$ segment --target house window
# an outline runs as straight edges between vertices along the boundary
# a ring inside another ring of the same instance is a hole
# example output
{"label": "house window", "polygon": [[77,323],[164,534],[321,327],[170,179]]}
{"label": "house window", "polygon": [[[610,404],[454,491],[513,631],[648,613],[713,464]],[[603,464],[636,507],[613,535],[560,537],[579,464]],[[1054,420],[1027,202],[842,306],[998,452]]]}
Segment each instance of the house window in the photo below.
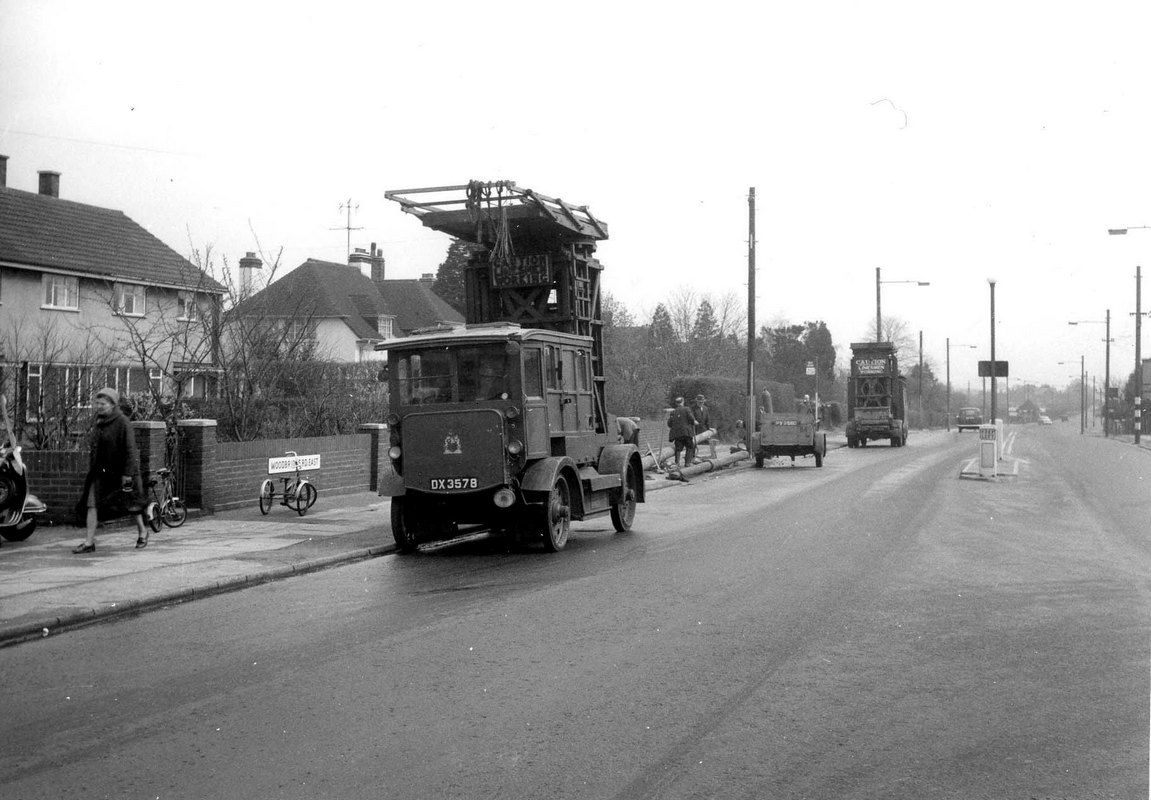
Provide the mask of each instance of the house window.
{"label": "house window", "polygon": [[53,309],[78,310],[78,278],[74,277],[52,274],[43,274],[42,279],[42,284],[44,291],[44,308]]}
{"label": "house window", "polygon": [[194,375],[185,379],[182,384],[182,395],[187,398],[202,399],[207,396],[207,376],[203,375]]}
{"label": "house window", "polygon": [[158,397],[163,396],[164,382],[163,370],[156,368],[151,368],[149,371],[149,381],[153,396]]}
{"label": "house window", "polygon": [[291,320],[286,323],[284,335],[285,343],[289,348],[297,344],[312,343],[316,340],[317,324],[313,321],[305,321]]}
{"label": "house window", "polygon": [[178,295],[178,319],[181,321],[195,321],[199,319],[199,307],[196,302],[195,293],[186,291],[180,291]]}
{"label": "house window", "polygon": [[377,320],[378,333],[387,338],[393,338],[393,330],[394,320],[392,317],[380,316]]}
{"label": "house window", "polygon": [[115,307],[117,312],[127,316],[143,316],[145,312],[145,287],[140,285],[120,283],[115,286]]}
{"label": "house window", "polygon": [[94,376],[94,370],[90,367],[74,366],[66,369],[66,384],[74,393],[74,405],[78,408],[92,408],[93,393],[101,387],[95,387]]}
{"label": "house window", "polygon": [[112,369],[113,380],[110,384],[118,391],[122,397],[126,397],[131,394],[130,367],[117,367]]}

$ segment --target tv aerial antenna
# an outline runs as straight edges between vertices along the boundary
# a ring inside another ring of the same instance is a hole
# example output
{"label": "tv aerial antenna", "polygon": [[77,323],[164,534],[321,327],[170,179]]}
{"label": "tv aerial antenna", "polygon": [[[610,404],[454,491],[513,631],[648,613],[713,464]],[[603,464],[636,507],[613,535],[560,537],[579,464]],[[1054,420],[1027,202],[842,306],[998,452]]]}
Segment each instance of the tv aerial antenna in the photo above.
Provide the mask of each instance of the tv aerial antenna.
{"label": "tv aerial antenna", "polygon": [[346,213],[346,221],[345,225],[337,228],[332,228],[329,230],[345,230],[347,234],[347,252],[346,257],[350,258],[351,252],[350,236],[352,230],[362,230],[362,227],[354,227],[351,225],[352,213],[359,209],[359,204],[353,204],[352,199],[350,198],[344,203],[340,204],[339,210]]}

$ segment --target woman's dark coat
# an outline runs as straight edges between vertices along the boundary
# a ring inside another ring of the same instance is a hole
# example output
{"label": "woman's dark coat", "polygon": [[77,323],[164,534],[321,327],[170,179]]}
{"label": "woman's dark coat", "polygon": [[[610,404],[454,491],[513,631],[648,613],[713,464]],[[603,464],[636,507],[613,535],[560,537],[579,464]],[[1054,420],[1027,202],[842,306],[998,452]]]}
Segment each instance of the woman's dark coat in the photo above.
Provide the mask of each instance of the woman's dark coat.
{"label": "woman's dark coat", "polygon": [[[86,507],[89,488],[95,484],[99,520],[104,520],[139,512],[145,503],[142,487],[139,458],[134,432],[129,421],[116,407],[109,416],[98,418],[90,434],[89,443],[89,467],[80,501],[77,505],[77,512]],[[132,478],[132,491],[122,492],[122,479],[125,475]]]}

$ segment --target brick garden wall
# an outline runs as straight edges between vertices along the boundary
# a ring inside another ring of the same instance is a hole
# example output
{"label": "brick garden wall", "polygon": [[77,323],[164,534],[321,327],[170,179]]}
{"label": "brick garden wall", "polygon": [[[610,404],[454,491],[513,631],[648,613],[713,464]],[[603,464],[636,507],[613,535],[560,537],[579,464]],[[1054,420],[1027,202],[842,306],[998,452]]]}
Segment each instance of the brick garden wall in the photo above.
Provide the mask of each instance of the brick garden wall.
{"label": "brick garden wall", "polygon": [[[278,491],[282,486],[277,476],[268,476],[268,459],[282,456],[290,449],[302,455],[320,454],[321,469],[303,472],[318,489],[322,498],[377,489],[379,470],[388,468],[386,426],[377,423],[360,426],[361,433],[339,436],[236,443],[217,443],[214,420],[184,420],[179,423],[180,451],[178,485],[188,507],[210,513],[250,505],[255,509],[259,487],[264,478],[275,477]],[[24,451],[23,456],[29,475],[30,490],[49,506],[44,520],[59,524],[71,524],[74,504],[80,496],[89,461],[88,451]],[[162,422],[133,422],[145,488],[152,471],[164,465],[166,432]]]}
{"label": "brick garden wall", "polygon": [[22,457],[28,474],[30,491],[47,504],[48,510],[46,514],[47,520],[57,523],[71,522],[74,505],[81,495],[89,457],[87,451],[35,451],[23,450]]}

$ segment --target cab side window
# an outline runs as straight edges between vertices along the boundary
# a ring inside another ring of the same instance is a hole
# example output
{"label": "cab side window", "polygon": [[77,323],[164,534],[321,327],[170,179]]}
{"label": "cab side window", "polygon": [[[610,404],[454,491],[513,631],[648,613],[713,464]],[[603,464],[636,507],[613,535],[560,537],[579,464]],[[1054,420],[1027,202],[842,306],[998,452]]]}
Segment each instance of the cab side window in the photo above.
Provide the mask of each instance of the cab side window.
{"label": "cab side window", "polygon": [[542,351],[536,348],[524,349],[524,372],[523,381],[524,395],[532,397],[543,397],[542,368]]}
{"label": "cab side window", "polygon": [[559,381],[559,354],[557,348],[550,346],[546,348],[546,385],[548,389],[556,389],[560,388]]}
{"label": "cab side window", "polygon": [[576,355],[575,380],[575,388],[579,391],[584,391],[588,390],[589,359],[587,351],[580,350]]}

